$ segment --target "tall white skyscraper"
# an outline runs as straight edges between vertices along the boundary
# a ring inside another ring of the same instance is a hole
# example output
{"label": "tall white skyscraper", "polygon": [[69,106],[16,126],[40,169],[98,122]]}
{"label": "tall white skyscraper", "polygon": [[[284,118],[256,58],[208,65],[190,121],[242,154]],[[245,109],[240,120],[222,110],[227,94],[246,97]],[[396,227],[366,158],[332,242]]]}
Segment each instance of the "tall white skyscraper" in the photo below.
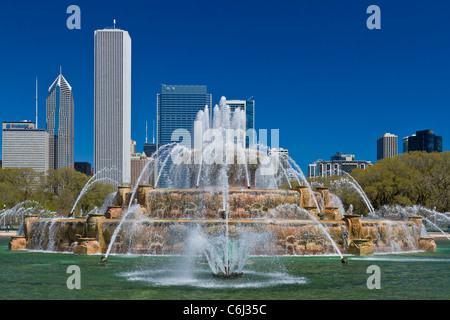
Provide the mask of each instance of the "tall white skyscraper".
{"label": "tall white skyscraper", "polygon": [[130,152],[131,130],[131,39],[128,32],[120,29],[104,29],[95,31],[94,39],[95,55],[94,124],[94,173],[106,168],[110,170],[103,171],[98,178],[107,177],[122,184],[127,184],[131,182],[131,157]]}
{"label": "tall white skyscraper", "polygon": [[377,160],[380,160],[386,158],[391,158],[397,156],[398,152],[398,138],[395,134],[386,133],[378,139],[377,140]]}
{"label": "tall white skyscraper", "polygon": [[50,169],[58,169],[64,167],[74,168],[74,104],[72,88],[60,71],[60,74],[49,88],[46,103],[46,129],[49,134],[49,163]]}

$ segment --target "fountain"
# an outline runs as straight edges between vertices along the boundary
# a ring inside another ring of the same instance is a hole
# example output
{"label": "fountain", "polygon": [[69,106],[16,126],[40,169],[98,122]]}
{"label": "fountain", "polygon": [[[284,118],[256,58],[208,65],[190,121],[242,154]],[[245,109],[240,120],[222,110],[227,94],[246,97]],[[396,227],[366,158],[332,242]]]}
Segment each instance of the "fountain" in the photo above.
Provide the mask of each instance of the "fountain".
{"label": "fountain", "polygon": [[[101,262],[107,262],[110,254],[179,255],[187,257],[200,257],[209,267],[215,278],[236,278],[241,276],[251,256],[314,255],[327,255],[338,256],[343,264],[348,262],[344,254],[364,255],[386,251],[393,242],[400,251],[425,250],[436,250],[432,240],[421,237],[422,221],[419,217],[411,217],[406,221],[398,221],[394,224],[389,220],[363,220],[358,214],[345,214],[339,199],[324,187],[312,187],[295,161],[289,157],[280,162],[279,157],[267,147],[253,144],[246,148],[245,113],[239,109],[231,113],[224,97],[214,109],[214,120],[210,122],[210,111],[207,107],[198,114],[195,126],[196,135],[193,148],[176,143],[163,146],[150,158],[134,187],[120,186],[115,194],[108,196],[101,212],[88,214],[84,219],[58,219],[48,222],[33,216],[24,217],[24,239],[15,249],[41,250],[50,246],[52,251],[64,251],[76,254],[101,254]],[[288,182],[291,188],[289,176],[296,178],[299,185],[293,190],[279,189],[281,184]],[[148,185],[148,177],[155,177],[153,185]],[[87,183],[86,189],[92,184],[93,180]]]}
{"label": "fountain", "polygon": [[105,177],[97,179],[97,176],[104,173],[111,171],[111,169],[107,168],[102,168],[104,169],[100,170],[91,177],[88,181],[83,188],[74,204],[72,209],[70,212],[69,217],[74,217],[75,210],[79,202],[85,193],[88,192],[91,187],[95,184],[101,182],[107,182],[115,185],[119,185],[119,183],[111,178]]}

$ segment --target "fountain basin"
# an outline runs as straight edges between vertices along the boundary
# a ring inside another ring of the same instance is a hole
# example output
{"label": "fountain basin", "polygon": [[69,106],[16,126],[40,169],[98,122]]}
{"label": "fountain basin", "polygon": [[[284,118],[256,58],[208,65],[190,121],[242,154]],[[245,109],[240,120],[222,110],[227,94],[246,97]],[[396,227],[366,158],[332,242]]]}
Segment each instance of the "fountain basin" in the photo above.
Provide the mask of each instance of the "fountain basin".
{"label": "fountain basin", "polygon": [[[86,219],[61,219],[51,220],[32,217],[25,220],[25,245],[27,249],[73,252],[77,254],[89,254],[106,253],[109,246],[112,253],[125,253],[167,255],[183,255],[186,251],[186,244],[192,232],[196,230],[210,239],[221,237],[227,232],[233,241],[249,242],[247,235],[257,235],[265,240],[254,245],[251,254],[258,255],[309,255],[336,254],[336,247],[343,253],[362,255],[383,252],[421,250],[436,250],[433,239],[422,239],[420,235],[422,220],[416,216],[408,221],[364,220],[357,214],[346,215],[341,220],[342,214],[337,208],[325,203],[324,220],[318,220],[319,213],[316,207],[305,206],[302,193],[306,188],[299,188],[295,191],[289,190],[273,190],[229,189],[229,209],[227,218],[222,214],[223,193],[207,189],[154,189],[149,186],[141,186],[138,199],[143,203],[123,221],[108,214],[89,214]],[[120,207],[117,202],[107,210],[123,211],[128,206],[131,196],[128,188],[120,188],[116,201],[124,201]],[[123,226],[118,232],[116,241],[111,244],[112,236],[122,221]],[[12,246],[12,250],[24,247],[24,240],[14,240],[21,246]],[[329,192],[324,189],[320,192]],[[329,195],[321,198],[327,199]]]}
{"label": "fountain basin", "polygon": [[[112,251],[114,253],[154,254],[159,255],[173,254],[177,255],[185,253],[187,239],[190,231],[200,227],[202,232],[213,237],[222,235],[225,227],[224,220],[219,217],[215,219],[130,219],[125,221],[123,231],[120,232]],[[315,221],[299,219],[231,219],[228,221],[230,237],[238,239],[247,234],[265,234],[269,242],[254,248],[253,255],[302,255],[337,254]],[[435,250],[434,240],[420,238],[420,233],[415,223],[404,221],[394,223],[390,221],[360,220],[360,228],[354,228],[345,220],[325,220],[321,221],[322,226],[327,230],[342,252],[361,255],[370,254],[374,252],[391,252],[395,247],[397,251],[426,250]],[[30,230],[31,239],[25,238],[27,249],[45,250],[50,238],[57,239],[53,250],[71,252],[78,254],[90,254],[105,253],[110,243],[112,235],[119,224],[120,220],[103,218],[96,221],[98,233],[95,237],[78,236],[85,232],[87,221],[67,219],[60,219],[53,223],[54,235],[50,236],[52,222],[47,220],[41,221],[37,220],[30,223]],[[353,218],[360,219],[360,215],[354,215]],[[404,241],[408,238],[412,239],[410,243]],[[12,246],[12,250],[19,249]]]}

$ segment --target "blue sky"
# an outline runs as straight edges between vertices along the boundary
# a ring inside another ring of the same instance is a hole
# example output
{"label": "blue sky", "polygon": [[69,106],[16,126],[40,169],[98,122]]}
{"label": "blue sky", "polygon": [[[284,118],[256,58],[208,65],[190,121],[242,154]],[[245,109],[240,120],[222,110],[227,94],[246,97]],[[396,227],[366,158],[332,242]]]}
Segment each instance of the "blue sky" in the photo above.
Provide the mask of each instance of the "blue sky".
{"label": "blue sky", "polygon": [[[448,150],[450,102],[450,29],[449,25],[450,5],[449,1],[315,0],[277,1],[159,0],[97,1],[28,0],[19,2],[3,1],[0,6],[0,34],[2,41],[0,56],[0,121],[35,120],[35,76],[39,77],[39,128],[45,128],[45,100],[48,88],[57,76],[61,64],[64,75],[74,89],[75,109],[75,161],[93,161],[93,94],[94,30],[112,26],[113,19],[117,19],[117,26],[129,32],[132,38],[132,136],[141,151],[145,139],[145,120],[149,122],[149,133],[156,116],[156,95],[160,90],[160,84],[206,84],[215,104],[224,96],[230,99],[245,99],[253,96],[256,102],[256,129],[280,129],[280,145],[288,149],[292,157],[303,167],[319,158],[327,159],[337,151],[356,155],[356,159],[376,161],[376,139],[386,132],[399,135],[399,151],[403,152],[400,139],[418,130],[433,129],[436,134],[444,136],[444,150]],[[81,8],[81,30],[68,30],[66,8],[73,3]],[[381,30],[368,30],[366,8],[373,3],[381,8]]]}

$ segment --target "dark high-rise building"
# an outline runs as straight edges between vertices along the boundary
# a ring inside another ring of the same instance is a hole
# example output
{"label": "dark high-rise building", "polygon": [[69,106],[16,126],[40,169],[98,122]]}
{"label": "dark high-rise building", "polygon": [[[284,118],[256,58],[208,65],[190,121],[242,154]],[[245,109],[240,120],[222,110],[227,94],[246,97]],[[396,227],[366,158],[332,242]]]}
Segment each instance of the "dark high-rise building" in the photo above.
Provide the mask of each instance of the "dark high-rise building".
{"label": "dark high-rise building", "polygon": [[75,162],[74,164],[74,168],[75,170],[84,174],[88,176],[91,176],[92,174],[91,164],[87,162]]}
{"label": "dark high-rise building", "polygon": [[442,152],[443,148],[442,140],[442,136],[436,136],[432,130],[424,130],[418,131],[414,135],[403,138],[403,152],[405,153],[415,151],[426,151],[427,153],[436,152]]}
{"label": "dark high-rise building", "polygon": [[150,157],[155,153],[157,149],[156,144],[152,143],[145,143],[144,146],[144,152],[146,157]]}

